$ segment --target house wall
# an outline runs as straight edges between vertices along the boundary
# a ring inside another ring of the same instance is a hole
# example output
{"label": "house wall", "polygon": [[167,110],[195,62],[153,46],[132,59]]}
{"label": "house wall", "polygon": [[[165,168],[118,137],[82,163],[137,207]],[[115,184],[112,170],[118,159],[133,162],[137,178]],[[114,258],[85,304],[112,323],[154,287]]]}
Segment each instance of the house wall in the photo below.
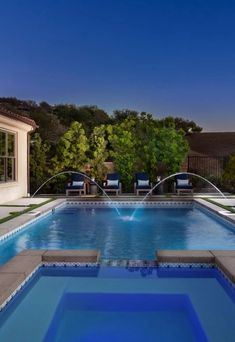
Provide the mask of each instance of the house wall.
{"label": "house wall", "polygon": [[27,196],[27,192],[28,176],[27,174],[28,170],[27,165],[28,161],[27,156],[27,134],[32,130],[31,126],[17,120],[11,119],[4,116],[0,115],[0,129],[15,133],[16,135],[16,181],[6,182],[0,182],[0,204],[25,196]]}

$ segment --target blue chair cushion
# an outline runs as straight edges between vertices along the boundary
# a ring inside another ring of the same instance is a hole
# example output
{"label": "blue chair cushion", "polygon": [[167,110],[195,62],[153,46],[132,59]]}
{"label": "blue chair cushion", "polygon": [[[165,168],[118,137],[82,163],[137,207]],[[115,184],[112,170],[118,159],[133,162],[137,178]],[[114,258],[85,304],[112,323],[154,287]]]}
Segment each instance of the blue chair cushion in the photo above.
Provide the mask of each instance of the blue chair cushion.
{"label": "blue chair cushion", "polygon": [[108,173],[107,176],[107,180],[119,180],[120,178],[119,173],[115,172],[116,173]]}
{"label": "blue chair cushion", "polygon": [[136,173],[135,177],[136,181],[137,184],[138,180],[149,180],[149,177],[147,173],[145,172],[139,172],[141,173]]}
{"label": "blue chair cushion", "polygon": [[72,173],[71,178],[72,183],[74,181],[84,181],[85,177],[85,175],[81,174]]}

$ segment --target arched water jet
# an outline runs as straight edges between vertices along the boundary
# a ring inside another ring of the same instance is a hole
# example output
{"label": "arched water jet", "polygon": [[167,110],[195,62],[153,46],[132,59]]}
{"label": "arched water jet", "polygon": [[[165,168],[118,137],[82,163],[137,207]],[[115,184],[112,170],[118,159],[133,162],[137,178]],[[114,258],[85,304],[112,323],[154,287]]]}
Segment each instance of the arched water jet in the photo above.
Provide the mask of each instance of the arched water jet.
{"label": "arched water jet", "polygon": [[[185,174],[197,177],[205,181],[211,185],[214,189],[216,189],[223,198],[227,199],[227,198],[214,184],[205,178],[197,174],[189,172],[179,172],[177,173],[171,174],[171,175],[166,177],[160,181],[154,186],[153,187],[144,197],[141,201],[140,203],[144,202],[146,199],[156,188],[167,180],[173,177],[180,175]],[[137,206],[137,207],[134,211],[130,218],[131,221],[134,217],[136,212],[139,208],[139,206]]]}
{"label": "arched water jet", "polygon": [[[112,202],[112,200],[102,187],[95,181],[90,178],[90,177],[83,173],[75,171],[63,171],[61,172],[60,172],[55,175],[54,175],[48,179],[43,183],[40,186],[33,194],[31,197],[32,198],[40,191],[42,187],[48,183],[50,181],[56,177],[65,174],[77,174],[81,175],[85,177],[89,180],[97,185],[97,186],[108,199]],[[116,211],[119,216],[121,216],[120,212],[116,206],[113,206],[113,207]]]}

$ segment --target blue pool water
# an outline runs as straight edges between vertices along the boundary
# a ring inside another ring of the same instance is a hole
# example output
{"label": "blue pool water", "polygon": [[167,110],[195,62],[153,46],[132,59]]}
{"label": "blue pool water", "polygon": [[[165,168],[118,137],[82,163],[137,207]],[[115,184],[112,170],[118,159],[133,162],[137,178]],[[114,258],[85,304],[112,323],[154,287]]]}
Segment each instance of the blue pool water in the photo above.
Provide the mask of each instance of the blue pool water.
{"label": "blue pool water", "polygon": [[165,341],[163,342],[218,341],[234,342],[235,333],[235,290],[221,275],[217,269],[175,268],[129,268],[95,267],[91,268],[75,267],[61,268],[45,267],[40,269],[34,277],[0,314],[0,341],[20,341],[95,342],[127,342],[131,341],[140,342]]}
{"label": "blue pool water", "polygon": [[120,209],[121,216],[119,217],[113,208],[83,208],[67,205],[66,207],[58,209],[52,214],[34,223],[30,227],[18,233],[9,239],[0,243],[0,263],[4,263],[24,249],[100,249],[102,259],[154,259],[154,253],[158,249],[235,249],[235,229],[231,225],[197,207],[187,208],[152,208],[138,209],[133,220],[129,220],[134,208]]}
{"label": "blue pool water", "polygon": [[[51,325],[45,339],[48,342],[52,341],[83,340],[93,342],[98,340],[101,341],[135,341],[137,342],[157,340],[162,341],[166,340],[191,341],[206,341],[206,337],[188,296],[184,294],[126,294],[113,293],[109,294],[97,293],[65,293],[62,298],[58,306]],[[80,324],[80,329],[74,329]]]}

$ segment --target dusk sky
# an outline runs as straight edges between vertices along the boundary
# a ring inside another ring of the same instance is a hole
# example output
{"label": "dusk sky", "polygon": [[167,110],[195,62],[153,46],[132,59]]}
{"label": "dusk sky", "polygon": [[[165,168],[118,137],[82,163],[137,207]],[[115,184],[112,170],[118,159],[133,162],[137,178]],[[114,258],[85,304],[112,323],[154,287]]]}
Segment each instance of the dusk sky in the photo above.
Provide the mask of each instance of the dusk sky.
{"label": "dusk sky", "polygon": [[103,0],[0,0],[0,95],[53,103],[96,104],[110,113],[115,109],[126,108],[150,112],[159,117],[168,115],[179,116],[196,121],[206,131],[235,131],[235,0]]}

